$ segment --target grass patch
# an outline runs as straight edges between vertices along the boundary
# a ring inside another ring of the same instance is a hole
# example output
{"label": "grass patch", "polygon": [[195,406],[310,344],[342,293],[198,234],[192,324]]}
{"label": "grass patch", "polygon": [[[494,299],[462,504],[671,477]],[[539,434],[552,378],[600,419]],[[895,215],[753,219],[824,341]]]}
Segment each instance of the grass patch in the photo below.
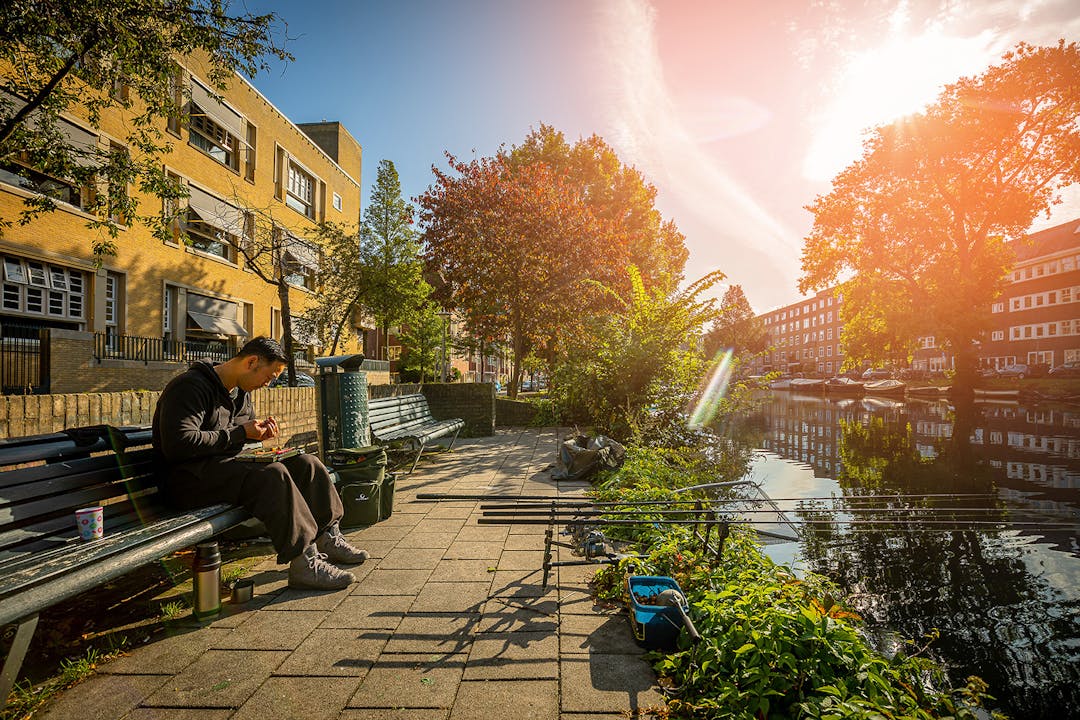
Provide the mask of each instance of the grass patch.
{"label": "grass patch", "polygon": [[61,663],[57,675],[35,686],[28,684],[16,684],[0,717],[4,720],[24,720],[30,717],[44,705],[63,691],[81,682],[94,673],[98,665],[124,654],[127,643],[126,638],[122,638],[118,643],[111,643],[107,649],[89,648],[83,656],[77,656],[65,659]]}

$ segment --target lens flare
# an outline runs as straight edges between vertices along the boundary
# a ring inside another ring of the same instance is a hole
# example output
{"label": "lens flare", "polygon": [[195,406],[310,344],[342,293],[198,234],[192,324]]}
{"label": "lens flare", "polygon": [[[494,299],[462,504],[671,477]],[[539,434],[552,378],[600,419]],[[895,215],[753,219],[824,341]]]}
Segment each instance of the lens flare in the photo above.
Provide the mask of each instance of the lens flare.
{"label": "lens flare", "polygon": [[714,418],[727,391],[732,375],[732,363],[733,353],[731,349],[718,352],[716,365],[707,385],[701,394],[696,406],[690,415],[687,423],[688,429],[698,429],[708,424]]}

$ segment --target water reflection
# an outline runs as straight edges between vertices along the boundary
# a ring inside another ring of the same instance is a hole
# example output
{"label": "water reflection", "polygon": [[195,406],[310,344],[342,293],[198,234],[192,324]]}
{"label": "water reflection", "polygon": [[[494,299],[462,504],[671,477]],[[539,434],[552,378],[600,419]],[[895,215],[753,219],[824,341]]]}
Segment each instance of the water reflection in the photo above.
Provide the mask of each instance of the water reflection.
{"label": "water reflection", "polygon": [[[933,646],[957,682],[974,673],[986,679],[1006,710],[1015,718],[1080,717],[1080,545],[1075,524],[1080,510],[1080,408],[1009,405],[970,405],[958,407],[942,402],[903,402],[881,399],[841,400],[777,393],[747,425],[756,445],[767,450],[753,470],[773,497],[837,497],[799,503],[803,517],[822,524],[809,525],[797,553],[802,563],[846,586],[875,630],[917,638],[937,627],[942,638]],[[912,521],[894,527],[859,523],[863,520],[896,520]],[[941,521],[955,520],[955,529],[942,530]],[[966,529],[988,520],[1003,524]],[[784,550],[773,550],[773,556],[784,560]]]}

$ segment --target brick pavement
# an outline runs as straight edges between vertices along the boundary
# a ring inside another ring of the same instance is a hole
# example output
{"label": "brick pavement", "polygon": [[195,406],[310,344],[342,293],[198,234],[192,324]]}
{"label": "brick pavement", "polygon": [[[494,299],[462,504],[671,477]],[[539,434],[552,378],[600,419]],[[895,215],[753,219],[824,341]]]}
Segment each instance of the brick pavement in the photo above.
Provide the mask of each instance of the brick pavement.
{"label": "brick pavement", "polygon": [[652,672],[632,638],[625,614],[593,605],[586,586],[593,567],[555,567],[547,588],[542,587],[543,526],[478,526],[478,502],[419,502],[416,493],[519,494],[579,494],[584,485],[551,482],[550,471],[561,436],[553,429],[500,429],[495,436],[461,441],[453,453],[425,460],[411,477],[399,478],[393,516],[371,527],[348,534],[374,557],[355,570],[360,582],[336,593],[288,590],[284,570],[269,558],[253,570],[257,597],[243,606],[230,606],[210,625],[179,622],[171,635],[100,667],[98,674],[60,696],[41,716],[46,718],[244,720],[312,719],[369,720],[484,720],[511,715],[517,720],[596,720],[625,717],[663,704]]}

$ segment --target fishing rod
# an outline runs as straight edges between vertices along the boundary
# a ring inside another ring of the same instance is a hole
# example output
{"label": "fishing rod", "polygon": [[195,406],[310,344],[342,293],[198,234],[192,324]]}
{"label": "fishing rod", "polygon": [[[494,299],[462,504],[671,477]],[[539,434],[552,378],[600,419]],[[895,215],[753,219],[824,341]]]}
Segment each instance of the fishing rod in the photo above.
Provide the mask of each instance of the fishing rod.
{"label": "fishing rod", "polygon": [[[1019,508],[983,508],[973,507],[967,508],[929,507],[925,508],[891,507],[816,508],[812,509],[792,508],[745,508],[729,509],[711,508],[636,510],[590,509],[583,507],[579,509],[560,509],[528,508],[481,505],[480,509],[484,516],[494,517],[507,516],[537,516],[578,517],[608,515],[637,515],[645,513],[665,516],[698,515],[705,513],[792,513],[815,514],[905,513],[917,516],[921,514],[987,514],[1006,513],[1010,515],[1032,514],[1053,517],[1055,513],[1051,511]],[[1064,518],[1074,517],[1080,522],[1080,513],[1059,511]]]}
{"label": "fishing rod", "polygon": [[[578,519],[569,518],[567,522],[555,524],[584,524],[599,526],[655,527],[659,525],[686,525],[690,526],[731,525],[765,525],[788,524],[833,526],[838,525],[869,526],[937,525],[955,527],[960,529],[1007,526],[1011,528],[1027,527],[1041,529],[1080,530],[1080,523],[1046,523],[1033,521],[983,520],[927,520],[917,519],[912,521],[859,519],[845,521],[802,519],[790,521],[749,519],[745,520],[704,519],[696,520],[690,519],[656,520],[638,519],[614,520],[586,518]],[[477,519],[477,525],[543,525],[552,524],[550,518],[534,517],[481,517]]]}
{"label": "fishing rod", "polygon": [[[505,504],[507,508],[526,506],[615,506],[683,505],[698,502],[721,503],[719,502],[765,502],[763,497],[735,497],[668,499],[629,501],[602,501],[592,500],[586,497],[562,498],[555,496],[478,495],[427,493],[422,493],[415,496],[418,501],[436,502],[443,501],[516,501]],[[787,502],[855,500],[948,499],[971,498],[998,498],[998,495],[991,493],[950,493],[946,494],[902,494],[858,495],[846,496],[842,495],[770,498],[774,501]]]}

